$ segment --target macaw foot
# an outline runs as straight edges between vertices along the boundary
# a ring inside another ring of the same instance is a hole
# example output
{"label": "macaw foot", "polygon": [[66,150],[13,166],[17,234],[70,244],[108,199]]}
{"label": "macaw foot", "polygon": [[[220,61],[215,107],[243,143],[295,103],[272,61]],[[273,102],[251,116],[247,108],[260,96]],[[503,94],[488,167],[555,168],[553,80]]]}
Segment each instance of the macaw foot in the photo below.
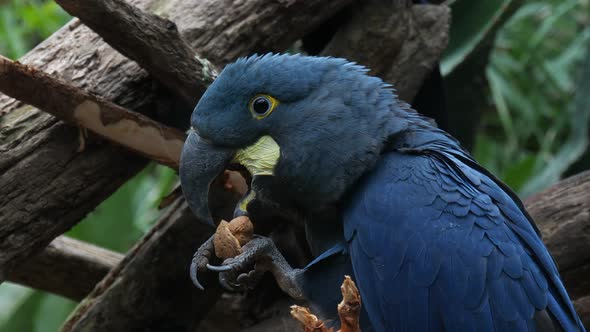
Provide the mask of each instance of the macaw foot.
{"label": "macaw foot", "polygon": [[219,282],[226,289],[230,291],[239,291],[248,288],[253,288],[264,273],[268,271],[272,273],[281,289],[290,296],[295,299],[304,299],[303,292],[300,285],[299,277],[302,271],[291,267],[279,251],[271,239],[262,236],[254,235],[253,239],[242,247],[242,253],[235,257],[226,259],[221,266],[217,266],[209,264],[209,259],[214,254],[212,238],[203,244],[195,254],[191,268],[191,277],[196,286],[203,289],[197,279],[196,274],[205,267],[211,271],[219,272]]}

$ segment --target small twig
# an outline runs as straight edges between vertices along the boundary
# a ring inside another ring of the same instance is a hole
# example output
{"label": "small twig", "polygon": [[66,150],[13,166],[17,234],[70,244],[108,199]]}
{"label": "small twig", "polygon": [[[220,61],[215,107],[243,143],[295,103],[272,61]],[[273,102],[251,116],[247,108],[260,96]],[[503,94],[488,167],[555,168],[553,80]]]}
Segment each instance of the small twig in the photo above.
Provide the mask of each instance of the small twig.
{"label": "small twig", "polygon": [[185,136],[180,130],[165,126],[138,113],[129,111],[100,97],[91,94],[33,68],[0,56],[0,91],[16,99],[39,108],[71,124],[83,127],[106,139],[123,146],[148,158],[177,169],[181,150]]}
{"label": "small twig", "polygon": [[115,49],[127,57],[135,61],[171,90],[181,96],[193,106],[217,74],[215,67],[208,61],[198,56],[187,41],[181,37],[174,22],[143,11],[125,1],[119,0],[54,0],[71,15],[78,17],[82,22],[93,30]]}
{"label": "small twig", "polygon": [[7,280],[16,283],[57,294],[78,301],[82,300],[107,273],[122,260],[124,255],[80,241],[63,236],[60,236],[50,243],[43,251],[18,265],[7,275]]}

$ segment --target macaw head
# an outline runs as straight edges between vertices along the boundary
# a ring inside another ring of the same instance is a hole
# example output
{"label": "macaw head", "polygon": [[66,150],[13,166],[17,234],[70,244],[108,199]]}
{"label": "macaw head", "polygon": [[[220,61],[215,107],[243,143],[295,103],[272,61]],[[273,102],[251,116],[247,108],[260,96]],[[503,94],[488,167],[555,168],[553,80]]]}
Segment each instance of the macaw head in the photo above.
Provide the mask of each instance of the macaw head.
{"label": "macaw head", "polygon": [[[239,59],[226,67],[201,98],[191,116],[191,129],[183,149],[180,165],[180,176],[183,192],[192,210],[200,219],[212,223],[208,205],[208,189],[214,178],[230,165],[239,163],[248,170],[254,180],[263,177],[272,177],[282,192],[288,194],[294,205],[302,209],[314,209],[336,201],[360,176],[375,164],[388,138],[403,126],[402,111],[390,87],[377,78],[368,76],[365,68],[342,59],[293,55],[267,55]],[[253,186],[237,206],[236,213],[247,213],[248,205],[258,194]]]}

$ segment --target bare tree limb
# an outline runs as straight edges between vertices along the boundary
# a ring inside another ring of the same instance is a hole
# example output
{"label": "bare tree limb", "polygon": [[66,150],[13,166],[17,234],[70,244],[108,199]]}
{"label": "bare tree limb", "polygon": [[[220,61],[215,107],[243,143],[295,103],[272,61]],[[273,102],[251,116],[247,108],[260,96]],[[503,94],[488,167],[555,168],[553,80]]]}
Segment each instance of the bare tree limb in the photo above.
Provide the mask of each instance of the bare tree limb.
{"label": "bare tree limb", "polygon": [[39,254],[32,257],[8,275],[8,281],[17,283],[63,296],[79,302],[89,294],[97,283],[115,266],[122,260],[123,255],[83,242],[63,236],[60,236],[54,240]]}
{"label": "bare tree limb", "polygon": [[123,261],[106,276],[70,317],[62,328],[62,332],[84,331],[194,331],[197,325],[211,307],[220,292],[219,286],[209,276],[208,285],[205,291],[198,290],[192,283],[188,275],[190,258],[199,245],[214,232],[212,228],[195,220],[189,208],[182,199],[177,199],[169,208],[167,212],[154,228],[127,254]]}
{"label": "bare tree limb", "polygon": [[0,91],[10,96],[39,108],[71,124],[87,128],[102,137],[127,148],[143,156],[174,168],[178,168],[180,154],[185,137],[183,133],[177,129],[165,126],[160,123],[138,113],[131,112],[100,97],[88,93],[35,69],[0,56]]}
{"label": "bare tree limb", "polygon": [[321,54],[343,57],[357,62],[371,69],[371,73],[394,85],[401,99],[409,102],[414,98],[426,76],[433,70],[448,42],[450,19],[450,9],[444,5],[428,5],[412,6],[411,1],[403,0],[390,1],[373,0],[357,3],[355,14],[345,26],[338,30]]}
{"label": "bare tree limb", "polygon": [[[547,189],[526,199],[526,205],[527,209],[538,225],[544,237],[545,244],[557,262],[564,283],[572,299],[590,295],[590,171],[586,171],[561,181]],[[590,315],[588,311],[584,318],[586,322],[590,321]]]}
{"label": "bare tree limb", "polygon": [[526,199],[527,209],[542,231],[546,245],[558,262],[560,270],[564,273],[586,263],[590,263],[590,170],[566,179],[540,193]]}
{"label": "bare tree limb", "polygon": [[181,37],[174,22],[156,15],[141,10],[125,1],[119,0],[90,0],[86,1],[66,0],[55,0],[59,5],[72,15],[77,17],[87,26],[97,33],[112,47],[127,57],[135,61],[171,90],[184,98],[189,104],[194,104],[217,74],[213,65],[208,61],[198,57],[192,47]]}

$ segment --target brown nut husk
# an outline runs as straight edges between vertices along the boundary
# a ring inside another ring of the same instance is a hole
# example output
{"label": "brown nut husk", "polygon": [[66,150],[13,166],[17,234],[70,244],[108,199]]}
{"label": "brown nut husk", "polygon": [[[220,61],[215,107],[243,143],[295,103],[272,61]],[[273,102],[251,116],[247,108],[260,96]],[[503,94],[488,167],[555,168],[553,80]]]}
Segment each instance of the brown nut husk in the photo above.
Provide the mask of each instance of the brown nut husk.
{"label": "brown nut husk", "polygon": [[240,254],[241,250],[241,247],[237,238],[233,235],[229,229],[229,223],[223,219],[219,224],[215,233],[213,242],[216,256],[222,259],[232,258]]}
{"label": "brown nut husk", "polygon": [[[337,306],[341,324],[341,329],[336,332],[361,332],[359,321],[360,321],[361,301],[360,294],[354,282],[349,276],[346,276],[341,286],[342,300]],[[301,323],[304,332],[333,332],[333,328],[327,328],[322,320],[319,319],[307,308],[294,305],[295,306],[291,306],[291,316],[293,317]]]}
{"label": "brown nut husk", "polygon": [[243,246],[251,240],[253,236],[253,225],[248,216],[241,216],[236,218],[235,218],[229,222],[229,229],[232,234],[236,237],[239,242],[240,246]]}
{"label": "brown nut husk", "polygon": [[253,236],[253,225],[248,217],[242,216],[243,217],[238,217],[229,222],[222,220],[219,224],[215,233],[214,240],[213,240],[216,256],[222,259],[225,259],[235,257],[241,253],[241,247],[251,240]]}

